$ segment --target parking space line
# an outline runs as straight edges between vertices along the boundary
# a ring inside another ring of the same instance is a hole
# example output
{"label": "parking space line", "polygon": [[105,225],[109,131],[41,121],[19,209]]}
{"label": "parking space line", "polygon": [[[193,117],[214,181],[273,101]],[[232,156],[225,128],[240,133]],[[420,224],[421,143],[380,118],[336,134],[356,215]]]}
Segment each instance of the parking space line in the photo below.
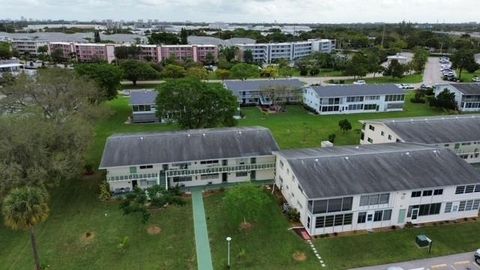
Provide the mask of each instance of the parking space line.
{"label": "parking space line", "polygon": [[432,269],[439,268],[443,268],[449,266],[446,264],[437,264],[439,265],[435,265],[431,266]]}
{"label": "parking space line", "polygon": [[479,269],[480,269],[480,266],[474,261],[473,260],[472,264]]}
{"label": "parking space line", "polygon": [[463,261],[456,262],[453,264],[468,264],[471,262],[468,260]]}

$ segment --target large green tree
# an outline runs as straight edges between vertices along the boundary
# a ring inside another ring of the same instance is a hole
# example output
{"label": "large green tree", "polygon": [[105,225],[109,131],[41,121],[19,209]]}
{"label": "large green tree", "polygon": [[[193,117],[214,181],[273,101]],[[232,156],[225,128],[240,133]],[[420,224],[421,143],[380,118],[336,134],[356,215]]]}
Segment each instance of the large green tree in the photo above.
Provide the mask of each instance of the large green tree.
{"label": "large green tree", "polygon": [[428,51],[422,48],[417,48],[419,47],[415,48],[414,55],[411,63],[413,70],[417,73],[421,73],[424,71],[426,63],[427,63],[429,54]]}
{"label": "large green tree", "polygon": [[461,79],[462,73],[464,69],[465,69],[470,72],[475,72],[479,67],[475,60],[474,51],[470,49],[460,48],[462,49],[459,49],[453,54],[451,58],[453,67],[458,69],[459,71],[459,79]]}
{"label": "large green tree", "polygon": [[9,43],[5,42],[0,42],[0,59],[10,59],[13,55],[11,48]]}
{"label": "large green tree", "polygon": [[258,78],[260,75],[260,70],[258,66],[250,64],[242,63],[238,63],[240,64],[235,64],[231,69],[231,76],[235,78],[244,80],[248,78]]}
{"label": "large green tree", "polygon": [[191,77],[196,78],[202,80],[207,80],[208,78],[208,72],[205,68],[201,67],[194,67],[187,69],[186,74],[187,77]]}
{"label": "large green tree", "polygon": [[47,203],[48,199],[48,196],[44,189],[32,187],[21,187],[23,188],[14,189],[3,199],[2,210],[3,218],[6,226],[14,230],[25,230],[30,231],[30,236],[32,249],[36,270],[41,270],[41,265],[38,252],[34,227],[47,219],[49,214],[49,208]]}
{"label": "large green tree", "polygon": [[265,213],[269,200],[268,195],[263,191],[262,187],[249,183],[248,183],[235,186],[227,191],[224,198],[224,206],[229,216],[229,221],[232,225],[236,226],[241,223],[253,222],[257,220],[261,215]]}
{"label": "large green tree", "polygon": [[117,95],[117,91],[120,86],[120,83],[123,77],[123,72],[121,68],[115,65],[107,64],[81,64],[75,66],[75,70],[79,75],[87,77],[95,81],[98,85],[104,92],[103,94],[105,98],[109,100],[114,99]]}
{"label": "large green tree", "polygon": [[206,128],[221,126],[230,126],[235,124],[233,116],[235,115],[238,106],[236,98],[226,89],[220,84],[206,83],[194,78],[185,78],[187,79],[170,80],[163,83],[158,87],[157,106],[157,114],[159,118],[165,119],[167,118],[177,123],[183,128],[189,129]]}
{"label": "large green tree", "polygon": [[179,65],[169,64],[167,65],[166,65],[161,74],[162,77],[165,78],[173,78],[173,79],[177,78],[181,78],[185,77],[186,73],[186,72],[185,68]]}
{"label": "large green tree", "polygon": [[228,46],[230,47],[225,47],[221,49],[220,53],[223,58],[228,62],[232,62],[235,58],[237,55],[238,51],[238,47],[234,46]]}
{"label": "large green tree", "polygon": [[159,32],[161,33],[152,33],[150,37],[148,39],[150,44],[161,44],[168,45],[181,44],[181,41],[176,34],[164,32]]}
{"label": "large green tree", "polygon": [[250,50],[246,50],[243,54],[243,61],[248,64],[249,64],[253,63],[254,59],[253,56],[253,52]]}
{"label": "large green tree", "polygon": [[430,106],[432,106],[443,109],[452,110],[457,110],[457,104],[455,100],[455,93],[451,92],[447,89],[445,89],[430,101]]}
{"label": "large green tree", "polygon": [[123,70],[124,78],[131,81],[135,86],[138,80],[144,80],[157,79],[159,75],[157,71],[148,64],[144,62],[136,60],[127,60],[119,64]]}
{"label": "large green tree", "polygon": [[406,69],[405,65],[400,64],[397,60],[392,60],[387,68],[385,69],[384,74],[386,76],[390,76],[393,78],[399,78],[403,77],[406,70]]}
{"label": "large green tree", "polygon": [[367,73],[369,69],[369,65],[367,57],[362,53],[356,53],[348,63],[346,66],[345,73],[347,75],[354,76],[354,78],[359,77],[364,77]]}

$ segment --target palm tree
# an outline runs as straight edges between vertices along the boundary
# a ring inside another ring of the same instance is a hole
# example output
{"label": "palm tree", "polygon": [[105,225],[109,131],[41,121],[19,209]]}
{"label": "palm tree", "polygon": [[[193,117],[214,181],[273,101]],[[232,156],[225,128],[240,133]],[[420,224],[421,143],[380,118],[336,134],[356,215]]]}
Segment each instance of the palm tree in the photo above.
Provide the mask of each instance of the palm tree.
{"label": "palm tree", "polygon": [[45,190],[35,187],[23,187],[14,189],[6,196],[3,202],[2,209],[5,225],[14,230],[29,230],[31,241],[33,254],[35,262],[36,270],[40,270],[41,268],[36,243],[36,239],[34,231],[34,226],[46,220],[49,214],[49,208],[47,204],[48,196]]}

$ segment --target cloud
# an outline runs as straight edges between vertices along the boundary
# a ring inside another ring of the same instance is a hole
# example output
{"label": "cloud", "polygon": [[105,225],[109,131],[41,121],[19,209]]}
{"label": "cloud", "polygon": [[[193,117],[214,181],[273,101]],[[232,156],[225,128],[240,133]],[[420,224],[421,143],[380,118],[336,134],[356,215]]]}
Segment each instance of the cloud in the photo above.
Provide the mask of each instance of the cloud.
{"label": "cloud", "polygon": [[480,7],[480,1],[476,0],[115,0],[0,0],[0,18],[17,18],[21,16],[37,18],[88,20],[97,19],[158,19],[162,21],[183,21],[187,20],[212,22],[216,21],[239,22],[314,22],[327,23],[350,22],[396,22],[404,20],[418,22],[455,22],[478,21],[478,11]]}

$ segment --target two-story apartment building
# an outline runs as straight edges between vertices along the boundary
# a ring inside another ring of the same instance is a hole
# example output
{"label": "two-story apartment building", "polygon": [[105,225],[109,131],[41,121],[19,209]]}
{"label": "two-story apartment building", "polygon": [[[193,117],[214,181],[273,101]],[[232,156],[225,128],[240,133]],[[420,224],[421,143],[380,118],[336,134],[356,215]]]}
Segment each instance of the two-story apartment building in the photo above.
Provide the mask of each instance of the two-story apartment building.
{"label": "two-story apartment building", "polygon": [[301,102],[302,96],[302,88],[304,84],[297,79],[277,79],[273,80],[228,80],[224,81],[225,88],[231,91],[237,98],[240,105],[271,105],[270,95],[267,93],[272,89],[284,89],[284,91],[277,91],[279,95],[283,95],[287,102],[292,103],[296,103]]}
{"label": "two-story apartment building", "polygon": [[393,84],[374,84],[370,85],[338,85],[316,86],[309,86],[304,89],[303,98],[304,105],[308,107],[319,114],[345,114],[371,112],[381,112],[402,111],[404,105],[405,91]]}
{"label": "two-story apartment building", "polygon": [[454,84],[442,84],[436,85],[434,90],[435,96],[437,96],[446,89],[450,92],[455,94],[455,100],[457,104],[458,110],[464,112],[480,112],[480,83],[456,83]]}
{"label": "two-story apartment building", "polygon": [[359,230],[369,230],[394,226],[404,227],[407,223],[417,224],[460,219],[470,217],[477,217],[480,204],[480,172],[453,153],[451,150],[434,146],[400,143],[341,147],[332,147],[313,149],[285,150],[276,152],[276,171],[275,184],[280,190],[288,204],[299,212],[301,222],[310,235],[318,235]]}
{"label": "two-story apartment building", "polygon": [[111,191],[116,193],[127,192],[137,187],[146,188],[155,185],[160,185],[166,188],[177,186],[203,186],[215,184],[251,181],[274,180],[275,158],[272,152],[279,150],[277,143],[268,129],[260,127],[244,127],[242,128],[228,128],[189,130],[184,131],[123,135],[112,135],[107,140],[100,165],[100,169],[106,170],[106,178],[110,186]]}
{"label": "two-story apartment building", "polygon": [[157,91],[150,89],[143,89],[139,90],[130,90],[130,105],[132,108],[132,117],[131,121],[134,123],[139,123],[158,122],[159,120],[156,114],[156,103]]}
{"label": "two-story apartment building", "polygon": [[371,120],[367,120],[359,121],[363,124],[360,144],[376,144],[396,142],[402,142],[419,143],[442,147],[450,149],[469,163],[480,163],[480,115],[462,115],[458,116],[441,116],[393,119]]}

